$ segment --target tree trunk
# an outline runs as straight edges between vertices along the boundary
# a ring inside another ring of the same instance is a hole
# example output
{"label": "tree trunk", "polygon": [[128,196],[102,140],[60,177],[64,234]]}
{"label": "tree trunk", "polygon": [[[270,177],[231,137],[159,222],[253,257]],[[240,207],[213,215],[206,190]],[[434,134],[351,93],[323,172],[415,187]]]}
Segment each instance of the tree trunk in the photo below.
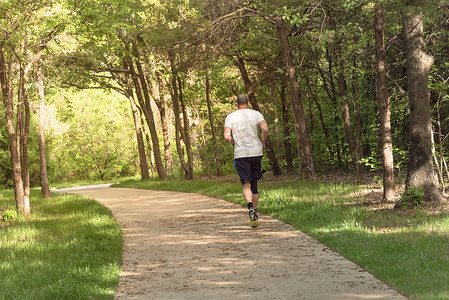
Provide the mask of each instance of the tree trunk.
{"label": "tree trunk", "polygon": [[[208,113],[208,117],[212,135],[213,147],[214,147],[215,159],[217,171],[217,176],[222,176],[223,174],[221,167],[219,150],[218,149],[216,134],[214,123],[213,119],[211,106],[210,91],[210,83],[209,70],[206,70],[205,80],[206,82],[205,90],[206,94],[206,98]],[[206,150],[207,152],[207,147]]]}
{"label": "tree trunk", "polygon": [[357,170],[358,159],[356,150],[356,146],[353,132],[351,124],[350,111],[349,106],[346,100],[347,96],[346,93],[346,83],[343,72],[341,70],[338,75],[337,81],[339,94],[342,110],[343,121],[345,132],[346,138],[352,158],[353,167]]}
{"label": "tree trunk", "polygon": [[134,122],[136,134],[139,158],[139,164],[140,168],[141,178],[143,180],[149,179],[148,163],[146,157],[145,146],[143,138],[141,122],[141,118],[139,115],[139,111],[136,103],[134,97],[133,92],[132,83],[128,75],[126,75],[127,90],[127,94],[130,104]]}
{"label": "tree trunk", "polygon": [[293,157],[291,148],[291,144],[289,139],[290,133],[290,126],[288,110],[288,106],[286,94],[286,84],[285,79],[281,79],[281,86],[280,95],[282,111],[282,117],[283,137],[286,163],[287,165],[287,169],[289,172],[293,171]]}
{"label": "tree trunk", "polygon": [[291,93],[291,103],[295,124],[295,129],[297,134],[298,152],[298,156],[302,152],[303,161],[306,177],[309,179],[315,180],[317,175],[313,155],[312,146],[308,132],[306,119],[301,97],[299,83],[296,76],[296,71],[293,62],[293,58],[284,22],[282,18],[278,17],[275,20],[279,38],[281,43],[284,56],[287,74],[290,83]]}
{"label": "tree trunk", "polygon": [[[160,153],[159,140],[157,134],[156,127],[154,119],[153,111],[151,109],[151,105],[147,105],[149,101],[148,91],[145,85],[141,84],[145,82],[145,80],[142,80],[136,72],[134,68],[134,64],[132,60],[133,59],[129,59],[128,64],[129,69],[131,73],[131,77],[133,81],[138,101],[143,112],[150,131],[151,138],[155,155],[155,160],[156,168],[159,178],[163,180],[169,180],[164,170]],[[137,58],[136,61],[136,65],[138,68],[140,74],[142,70]],[[146,92],[142,90],[145,88]]]}
{"label": "tree trunk", "polygon": [[[330,155],[332,159],[335,159],[335,154],[336,154],[339,167],[342,164],[341,159],[340,150],[337,143],[335,146],[336,150],[333,150],[331,144],[333,144],[330,138],[331,134],[328,128],[324,122],[323,116],[322,112],[321,107],[315,96],[313,100],[314,100],[320,113],[320,118],[324,133],[328,150]],[[328,96],[328,98],[332,100],[332,102],[336,102],[334,91],[334,88],[329,89],[329,85],[326,79],[324,72],[321,68],[318,68],[319,73],[322,80],[324,90]],[[331,62],[328,56],[329,62],[329,66],[330,70],[329,72],[331,75]],[[333,85],[332,75],[330,76],[331,85]],[[336,126],[331,126],[335,131]],[[337,116],[334,120],[339,118]],[[338,136],[335,133],[334,136]]]}
{"label": "tree trunk", "polygon": [[[207,143],[205,138],[204,127],[201,121],[199,124],[199,125],[201,129],[201,138],[203,143],[204,151],[204,157],[206,168],[206,173],[209,178],[211,175],[210,165],[209,158],[208,148]],[[220,176],[219,174],[218,176]]]}
{"label": "tree trunk", "polygon": [[172,92],[173,90],[172,97],[173,106],[175,121],[175,133],[177,149],[178,154],[180,161],[181,167],[183,168],[185,175],[186,180],[192,176],[189,173],[189,168],[186,162],[184,156],[184,152],[180,140],[179,134],[183,132],[181,125],[180,116],[179,99],[179,95],[176,81],[177,73],[175,65],[175,59],[174,55],[171,51],[167,54],[170,62],[172,75],[171,84],[172,82]]}
{"label": "tree trunk", "polygon": [[43,198],[51,198],[51,195],[49,186],[47,166],[47,162],[45,142],[45,96],[43,79],[41,66],[36,69],[37,81],[37,86],[39,97],[39,124],[38,135],[39,143],[40,165],[40,171],[41,193]]}
{"label": "tree trunk", "polygon": [[0,42],[0,80],[2,91],[2,98],[5,111],[6,123],[8,134],[9,148],[11,156],[11,160],[13,175],[13,181],[16,206],[18,211],[23,213],[24,209],[23,205],[24,195],[24,190],[21,166],[18,140],[14,124],[14,110],[13,105],[12,84],[11,77],[13,72],[11,61],[7,64],[5,59],[3,47],[4,46],[3,42]]}
{"label": "tree trunk", "polygon": [[384,39],[383,8],[381,4],[376,4],[375,9],[374,23],[377,65],[377,90],[376,94],[379,106],[380,120],[381,145],[383,162],[383,199],[384,201],[392,199],[395,193],[394,182],[394,165],[392,147],[391,127],[390,118],[391,114],[390,109],[390,101],[387,88],[386,57],[386,53]]}
{"label": "tree trunk", "polygon": [[193,179],[193,155],[191,146],[191,142],[189,130],[190,126],[189,124],[188,115],[184,100],[183,94],[183,90],[181,81],[181,77],[177,76],[179,101],[181,105],[182,114],[183,116],[184,130],[184,134],[182,134],[183,139],[186,147],[188,161],[189,173],[189,177],[186,179]]}
{"label": "tree trunk", "polygon": [[[249,100],[253,109],[257,111],[261,111],[259,106],[255,95],[255,91],[248,74],[243,58],[239,55],[237,55],[237,59],[235,60],[235,64],[239,69],[243,80],[245,85]],[[265,148],[270,165],[272,167],[273,175],[276,176],[283,174],[280,168],[269,137],[267,139]]]}
{"label": "tree trunk", "polygon": [[30,109],[28,97],[27,82],[28,77],[28,73],[21,65],[20,70],[20,99],[22,103],[21,107],[19,106],[18,114],[20,114],[19,120],[18,125],[19,123],[20,137],[21,161],[22,178],[24,187],[23,210],[25,217],[30,218],[30,183],[29,166],[28,143],[29,139],[30,117]]}
{"label": "tree trunk", "polygon": [[143,136],[145,137],[146,147],[148,150],[146,158],[148,159],[151,172],[151,176],[154,176],[156,173],[154,159],[154,152],[152,148],[152,144],[151,140],[150,135],[147,128],[144,117],[143,116],[142,110],[138,107],[140,114],[140,126],[142,129]]}
{"label": "tree trunk", "polygon": [[167,173],[171,173],[173,169],[173,163],[172,159],[170,142],[168,122],[166,104],[164,97],[165,97],[163,89],[163,83],[161,75],[158,71],[156,75],[157,77],[159,93],[159,102],[156,102],[160,112],[162,127],[164,143],[165,163],[165,168]]}
{"label": "tree trunk", "polygon": [[358,87],[358,75],[357,70],[358,70],[356,58],[354,58],[353,77],[353,94],[354,102],[355,126],[355,151],[357,159],[356,166],[357,174],[362,175],[365,171],[364,164],[360,163],[360,161],[363,157],[362,131],[362,120],[360,110],[359,90]]}
{"label": "tree trunk", "polygon": [[347,86],[345,77],[344,70],[343,62],[341,56],[340,41],[336,40],[335,45],[334,54],[338,65],[339,65],[337,77],[338,95],[340,99],[340,103],[342,108],[342,112],[343,122],[346,138],[352,158],[352,162],[353,166],[356,171],[358,170],[358,163],[359,159],[358,154],[356,150],[356,144],[354,138],[354,134],[352,129],[350,111],[349,106],[347,100]]}
{"label": "tree trunk", "polygon": [[157,87],[158,93],[153,87],[152,81],[148,73],[152,72],[149,68],[149,63],[145,60],[145,67],[147,70],[145,77],[148,89],[150,94],[159,110],[161,121],[162,131],[164,143],[165,170],[166,173],[170,173],[172,170],[172,162],[170,144],[170,139],[168,133],[168,123],[166,113],[166,104],[164,100],[163,86],[162,81],[161,74],[156,70],[156,74],[158,89]]}
{"label": "tree trunk", "polygon": [[433,58],[426,53],[426,47],[423,30],[423,20],[422,12],[414,11],[409,11],[403,15],[403,32],[407,63],[407,73],[408,91],[410,114],[410,140],[409,159],[407,175],[406,191],[410,189],[420,187],[424,188],[426,199],[428,201],[439,201],[444,199],[439,191],[437,187],[437,179],[434,172],[433,164],[431,138],[432,130],[429,93],[428,88],[428,80],[431,67],[433,63]]}
{"label": "tree trunk", "polygon": [[329,137],[329,131],[325,123],[321,105],[317,98],[317,95],[312,92],[311,86],[312,86],[311,82],[307,76],[305,76],[306,83],[309,88],[309,92],[311,100],[314,102],[318,110],[318,114],[321,126],[323,130],[324,136],[324,143],[326,144],[326,148],[327,148],[331,157],[334,157],[334,155],[330,142],[331,139]]}
{"label": "tree trunk", "polygon": [[[351,119],[349,106],[347,100],[347,87],[344,70],[344,65],[342,57],[341,42],[340,38],[336,36],[334,43],[334,51],[333,51],[337,66],[337,78],[338,94],[342,110],[343,123],[347,142],[352,160],[353,167],[359,174],[359,163],[358,163],[361,158],[358,152],[351,123]],[[336,22],[332,15],[329,15],[329,22],[333,29],[337,32],[338,30]]]}
{"label": "tree trunk", "polygon": [[169,179],[165,173],[164,167],[162,161],[161,153],[159,145],[159,141],[156,128],[153,111],[151,107],[151,102],[148,89],[143,70],[142,66],[140,62],[140,54],[138,50],[137,45],[135,40],[132,41],[133,52],[135,56],[135,63],[137,68],[138,74],[136,74],[140,81],[141,87],[145,101],[141,105],[146,106],[144,110],[146,119],[150,132],[154,154],[154,158],[157,172],[160,178],[164,180]]}

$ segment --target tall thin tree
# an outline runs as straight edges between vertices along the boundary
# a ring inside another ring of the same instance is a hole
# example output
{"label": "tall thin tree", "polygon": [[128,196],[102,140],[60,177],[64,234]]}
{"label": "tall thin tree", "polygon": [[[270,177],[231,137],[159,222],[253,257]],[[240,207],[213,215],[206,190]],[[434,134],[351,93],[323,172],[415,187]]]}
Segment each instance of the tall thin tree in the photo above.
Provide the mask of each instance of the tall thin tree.
{"label": "tall thin tree", "polygon": [[223,174],[220,161],[220,156],[217,143],[216,132],[213,118],[211,100],[211,95],[210,78],[209,69],[206,68],[205,81],[205,88],[207,107],[209,123],[211,129],[213,145],[214,147],[215,159],[217,171],[217,176],[222,176]]}
{"label": "tall thin tree", "polygon": [[377,88],[376,97],[378,101],[380,118],[381,149],[383,161],[383,200],[389,200],[395,195],[394,178],[393,145],[392,141],[390,115],[391,117],[390,104],[390,100],[387,87],[386,52],[384,38],[383,8],[381,4],[377,3],[374,9],[374,21],[377,68]]}
{"label": "tall thin tree", "polygon": [[39,143],[40,165],[40,170],[41,192],[43,198],[50,198],[51,196],[49,185],[47,166],[47,158],[45,142],[45,99],[44,84],[41,66],[37,66],[36,71],[37,86],[39,97],[39,118],[38,137]]}

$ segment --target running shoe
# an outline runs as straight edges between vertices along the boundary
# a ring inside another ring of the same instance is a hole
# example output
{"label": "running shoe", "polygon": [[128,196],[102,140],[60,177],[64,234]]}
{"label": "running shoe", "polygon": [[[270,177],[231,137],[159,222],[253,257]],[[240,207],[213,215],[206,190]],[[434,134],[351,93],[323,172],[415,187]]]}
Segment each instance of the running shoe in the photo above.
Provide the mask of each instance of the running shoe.
{"label": "running shoe", "polygon": [[259,225],[257,213],[254,208],[250,208],[249,211],[250,226],[253,227],[258,227]]}

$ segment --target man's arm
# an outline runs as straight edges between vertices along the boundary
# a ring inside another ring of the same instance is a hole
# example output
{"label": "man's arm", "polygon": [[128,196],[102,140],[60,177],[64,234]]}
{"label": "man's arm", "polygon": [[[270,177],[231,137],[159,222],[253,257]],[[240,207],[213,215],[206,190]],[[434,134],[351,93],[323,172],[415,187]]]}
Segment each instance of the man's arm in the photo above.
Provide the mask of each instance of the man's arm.
{"label": "man's arm", "polygon": [[265,145],[268,138],[268,131],[269,131],[267,122],[264,120],[263,120],[259,122],[259,126],[261,130],[261,140],[263,147],[264,149],[265,147]]}
{"label": "man's arm", "polygon": [[234,144],[233,137],[232,139],[231,132],[231,128],[229,127],[225,127],[224,130],[224,136],[225,140],[229,142],[232,146]]}

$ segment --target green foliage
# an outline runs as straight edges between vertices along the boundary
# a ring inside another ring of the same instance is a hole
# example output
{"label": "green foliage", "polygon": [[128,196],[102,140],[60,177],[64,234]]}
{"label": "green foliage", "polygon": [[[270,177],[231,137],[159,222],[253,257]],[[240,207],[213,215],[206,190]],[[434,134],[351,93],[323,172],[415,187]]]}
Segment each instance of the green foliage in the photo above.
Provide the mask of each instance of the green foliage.
{"label": "green foliage", "polygon": [[97,91],[67,91],[64,95],[58,94],[52,95],[50,99],[56,112],[56,116],[49,145],[52,153],[50,161],[50,170],[51,178],[58,180],[69,179],[73,177],[81,179],[101,179],[108,180],[121,176],[133,175],[137,172],[138,162],[133,124],[129,109],[129,105],[124,97],[117,97],[117,94]]}
{"label": "green foliage", "polygon": [[[27,40],[32,53],[43,39],[54,28],[59,33],[46,48],[44,59],[51,106],[57,120],[48,135],[48,144],[50,179],[87,178],[107,179],[137,173],[138,161],[132,122],[125,99],[109,92],[77,92],[73,89],[64,89],[69,84],[81,87],[112,87],[124,92],[124,73],[100,71],[106,67],[122,71],[126,57],[133,58],[127,43],[134,38],[147,68],[144,72],[156,88],[154,73],[161,73],[168,109],[171,114],[170,88],[166,86],[171,75],[167,59],[167,49],[176,49],[176,64],[183,78],[185,103],[195,125],[190,130],[196,155],[196,173],[201,174],[212,164],[215,153],[205,107],[204,74],[210,72],[213,121],[216,129],[220,157],[224,171],[232,172],[232,150],[222,142],[221,134],[224,117],[233,109],[234,92],[245,93],[246,89],[232,60],[237,52],[244,59],[260,107],[270,126],[270,134],[280,166],[287,166],[285,142],[290,144],[296,168],[300,163],[297,141],[285,73],[285,63],[275,26],[260,15],[270,17],[278,16],[284,19],[300,82],[301,94],[316,165],[320,172],[330,170],[351,170],[352,157],[343,124],[341,100],[348,102],[354,138],[359,134],[362,142],[363,162],[372,171],[380,170],[381,162],[375,72],[374,33],[372,24],[374,2],[347,0],[313,2],[284,0],[271,3],[265,1],[235,2],[113,0],[39,1],[33,4],[2,1],[0,10],[11,12],[21,25],[5,45],[7,57],[14,57],[8,44],[22,46],[21,41]],[[401,14],[413,1],[379,1],[384,5],[385,37],[388,46],[387,61],[395,167],[402,170],[406,167],[409,144],[409,120],[406,77],[406,63],[399,34],[402,29]],[[435,120],[440,110],[442,125],[440,134],[443,138],[449,131],[447,80],[448,59],[446,6],[435,10],[434,2],[424,7],[429,52],[436,58],[430,82],[432,113]],[[10,185],[12,177],[3,116],[0,112],[0,184]],[[39,182],[36,122],[34,118],[29,145],[31,178],[34,185]],[[286,100],[289,131],[284,133],[282,123],[281,96]],[[340,91],[338,81],[340,74],[344,80],[344,97]],[[249,12],[233,14],[244,6],[260,14]],[[11,24],[6,17],[0,21],[3,29]],[[16,51],[19,57],[25,60],[28,51]],[[30,83],[30,98],[36,99],[34,87]],[[448,156],[447,146],[441,144],[443,155]],[[112,117],[105,117],[115,108],[118,112]],[[169,130],[173,141],[173,118]],[[175,163],[178,157],[172,142]],[[14,92],[18,83],[13,80]],[[210,159],[206,166],[206,153]],[[360,119],[360,131],[356,124]]]}
{"label": "green foliage", "polygon": [[401,197],[401,203],[408,206],[414,207],[418,206],[424,202],[425,198],[425,191],[423,187],[411,187],[405,191]]}
{"label": "green foliage", "polygon": [[8,221],[12,221],[16,219],[17,219],[17,211],[15,210],[9,209],[4,211],[3,210],[2,216],[2,220],[8,222]]}
{"label": "green foliage", "polygon": [[359,163],[364,165],[365,166],[370,170],[368,171],[375,171],[382,170],[382,161],[377,158],[373,157],[363,157],[359,162]]}
{"label": "green foliage", "polygon": [[[110,211],[96,201],[78,196],[68,195],[53,195],[52,199],[43,199],[39,197],[40,192],[32,190],[33,206],[31,220],[20,219],[0,229],[0,283],[1,299],[98,299],[112,299],[118,282],[121,261],[122,241],[121,231]],[[0,207],[7,207],[14,202],[12,194],[8,192],[0,190]]]}

